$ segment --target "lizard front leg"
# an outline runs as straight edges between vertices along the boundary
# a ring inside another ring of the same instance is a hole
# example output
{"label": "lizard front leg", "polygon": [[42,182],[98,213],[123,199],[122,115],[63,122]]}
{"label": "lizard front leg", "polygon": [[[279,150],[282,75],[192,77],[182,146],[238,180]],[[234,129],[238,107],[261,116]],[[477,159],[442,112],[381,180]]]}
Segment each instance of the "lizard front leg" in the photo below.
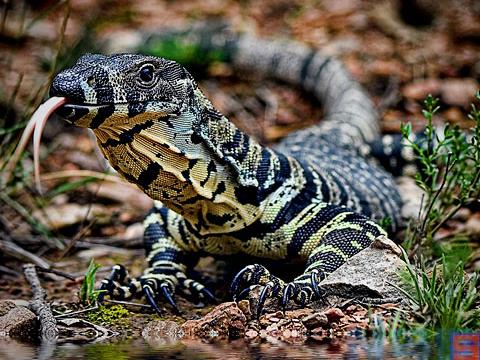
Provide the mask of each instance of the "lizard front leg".
{"label": "lizard front leg", "polygon": [[[188,235],[182,228],[183,224],[179,220],[179,216],[166,208],[162,207],[154,207],[145,220],[144,244],[147,256],[148,267],[138,279],[131,279],[123,266],[119,265],[114,266],[110,277],[102,282],[101,290],[105,290],[112,298],[126,299],[145,295],[149,303],[159,313],[157,302],[161,297],[167,300],[174,309],[179,312],[173,297],[176,291],[197,300],[215,302],[215,297],[205,286],[187,276],[189,270],[194,264],[195,257],[188,250],[186,244]],[[176,229],[175,236],[171,233],[172,228]]]}

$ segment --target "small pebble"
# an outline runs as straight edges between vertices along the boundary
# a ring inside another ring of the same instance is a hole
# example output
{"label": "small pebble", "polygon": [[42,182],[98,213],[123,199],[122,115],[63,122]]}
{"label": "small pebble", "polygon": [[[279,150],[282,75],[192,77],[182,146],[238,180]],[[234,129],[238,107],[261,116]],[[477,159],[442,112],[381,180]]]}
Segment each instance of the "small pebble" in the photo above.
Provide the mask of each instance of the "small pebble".
{"label": "small pebble", "polygon": [[324,313],[328,319],[329,323],[335,323],[345,316],[343,312],[340,309],[336,308],[331,308],[327,310]]}

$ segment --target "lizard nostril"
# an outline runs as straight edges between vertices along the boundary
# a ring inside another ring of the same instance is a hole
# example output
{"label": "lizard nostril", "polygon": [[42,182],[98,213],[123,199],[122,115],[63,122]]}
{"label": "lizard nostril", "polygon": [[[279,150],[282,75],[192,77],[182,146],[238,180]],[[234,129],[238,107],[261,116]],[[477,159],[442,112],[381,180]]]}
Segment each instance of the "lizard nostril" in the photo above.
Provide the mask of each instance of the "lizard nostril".
{"label": "lizard nostril", "polygon": [[81,103],[85,102],[84,92],[82,88],[81,83],[78,78],[74,75],[68,72],[60,72],[53,80],[50,89],[50,96],[55,96],[66,97],[70,102],[77,103]]}

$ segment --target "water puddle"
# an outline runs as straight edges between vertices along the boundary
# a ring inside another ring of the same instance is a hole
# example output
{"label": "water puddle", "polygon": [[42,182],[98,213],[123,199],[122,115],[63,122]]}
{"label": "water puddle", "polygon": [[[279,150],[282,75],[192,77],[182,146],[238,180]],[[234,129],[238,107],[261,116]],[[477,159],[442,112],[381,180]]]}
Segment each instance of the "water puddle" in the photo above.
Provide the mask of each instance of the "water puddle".
{"label": "water puddle", "polygon": [[95,360],[152,359],[180,359],[197,360],[216,359],[220,360],[237,359],[368,359],[477,359],[480,352],[480,334],[461,334],[449,333],[434,337],[430,340],[420,339],[412,339],[402,342],[385,338],[348,338],[324,344],[313,343],[295,346],[283,344],[274,345],[265,343],[255,344],[247,344],[242,341],[237,341],[219,344],[210,344],[197,341],[187,341],[150,345],[142,339],[114,342],[77,345],[78,344],[61,344],[48,347],[41,347],[10,341],[0,342],[0,360],[61,359],[91,359]]}

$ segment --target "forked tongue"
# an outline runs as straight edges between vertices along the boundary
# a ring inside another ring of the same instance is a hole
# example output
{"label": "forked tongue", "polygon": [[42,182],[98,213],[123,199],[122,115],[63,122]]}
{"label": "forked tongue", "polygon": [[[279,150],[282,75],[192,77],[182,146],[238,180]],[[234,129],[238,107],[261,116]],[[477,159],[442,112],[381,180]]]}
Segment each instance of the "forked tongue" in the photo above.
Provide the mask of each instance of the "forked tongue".
{"label": "forked tongue", "polygon": [[32,133],[34,133],[33,140],[34,174],[35,182],[37,189],[40,193],[42,192],[40,180],[40,172],[39,157],[41,136],[47,121],[51,114],[57,109],[66,103],[66,98],[62,97],[52,97],[39,106],[32,116],[30,120],[27,124],[15,151],[5,167],[3,178],[3,184],[6,185],[10,179],[13,171],[27,145]]}

